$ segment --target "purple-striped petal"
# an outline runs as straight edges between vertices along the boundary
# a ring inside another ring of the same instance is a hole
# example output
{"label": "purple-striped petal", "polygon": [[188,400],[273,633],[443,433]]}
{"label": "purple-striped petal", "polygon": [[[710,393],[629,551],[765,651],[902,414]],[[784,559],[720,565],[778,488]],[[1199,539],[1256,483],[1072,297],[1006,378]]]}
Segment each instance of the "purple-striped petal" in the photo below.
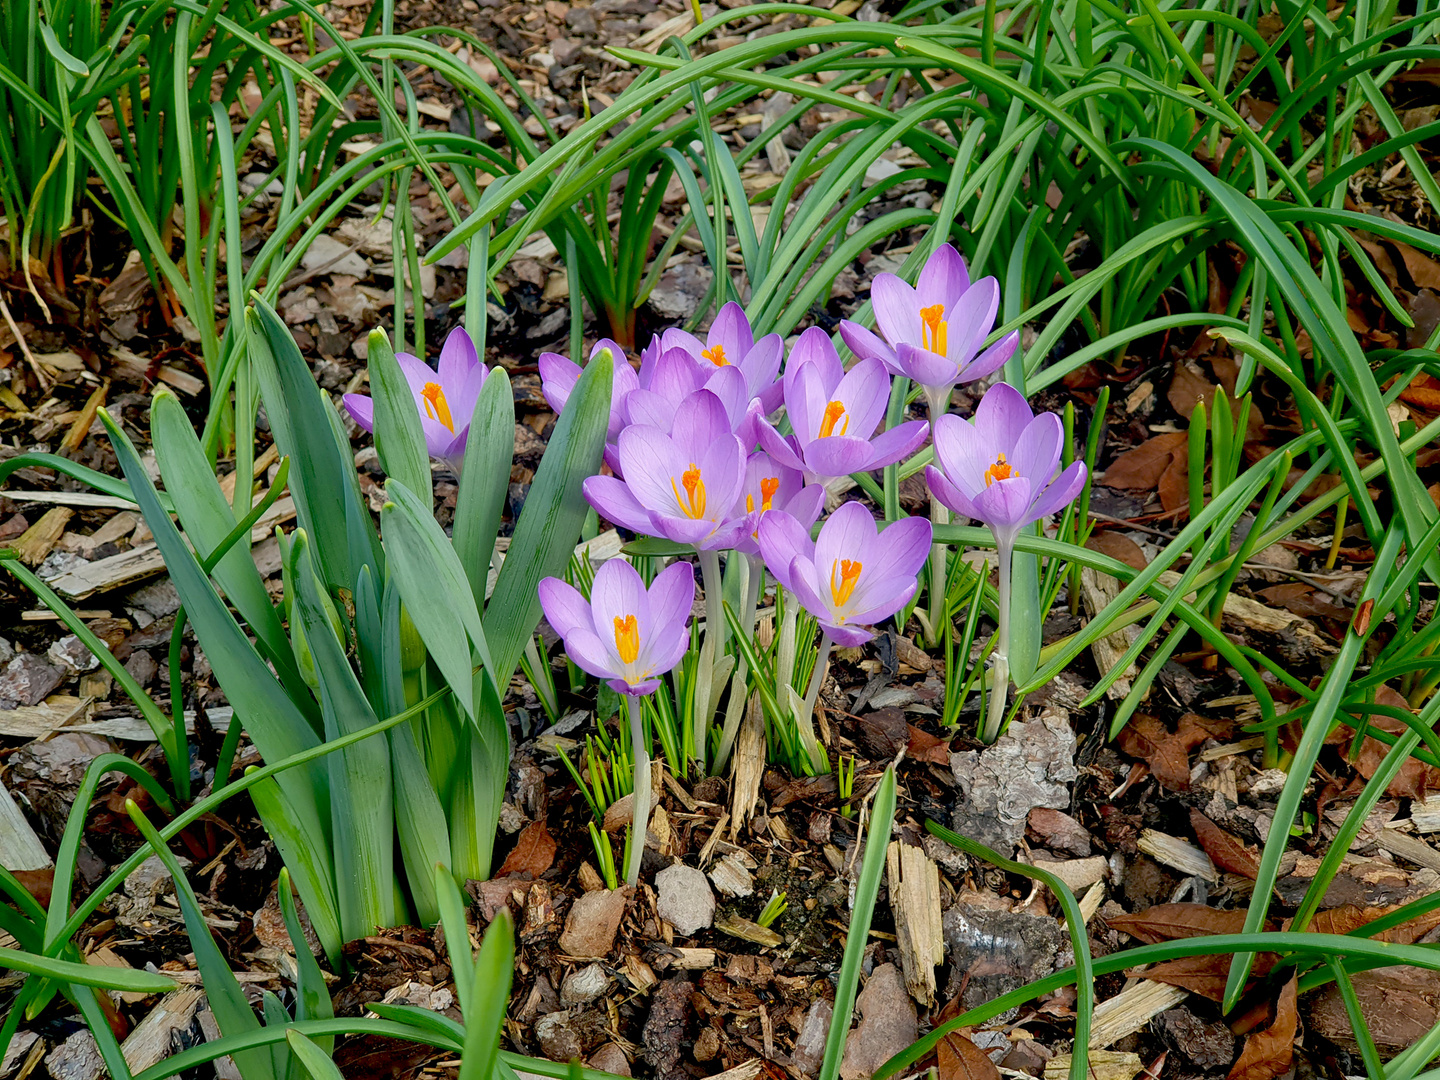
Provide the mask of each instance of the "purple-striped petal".
{"label": "purple-striped petal", "polygon": [[941,471],[932,466],[927,465],[925,469],[926,482],[930,490],[939,501],[955,513],[968,518],[978,518],[978,512],[970,498],[949,481]]}
{"label": "purple-striped petal", "polygon": [[582,486],[583,495],[601,517],[616,525],[638,534],[654,534],[654,517],[641,505],[625,482],[614,477],[596,476],[585,479]]}
{"label": "purple-striped petal", "polygon": [[814,364],[818,368],[825,394],[838,384],[844,373],[844,367],[829,335],[817,325],[802,332],[793,347],[785,366],[785,397],[788,402],[790,392],[789,385],[794,375],[807,364]]}
{"label": "purple-striped petal", "polygon": [[442,348],[438,363],[438,372],[441,384],[449,391],[451,387],[459,388],[472,370],[480,365],[480,359],[473,341],[463,327],[458,326],[450,331]]}
{"label": "purple-striped petal", "polygon": [[593,622],[590,606],[578,589],[555,577],[547,577],[538,584],[538,596],[547,621],[563,637],[567,637],[578,628],[593,630]]}
{"label": "purple-striped petal", "polygon": [[978,433],[986,444],[994,446],[997,452],[1010,453],[1033,418],[1033,413],[1025,399],[1018,390],[1004,383],[997,383],[987,391],[976,411],[973,423]]}
{"label": "purple-striped petal", "polygon": [[890,376],[882,361],[876,358],[858,361],[844,376],[832,393],[832,399],[841,402],[845,407],[846,415],[843,425],[844,433],[864,439],[868,439],[884,416],[890,394]]}
{"label": "purple-striped petal", "polygon": [[900,373],[897,363],[897,354],[895,350],[870,330],[851,320],[842,320],[839,329],[843,341],[857,359],[879,358],[892,373]]}
{"label": "purple-striped petal", "polygon": [[924,443],[930,427],[926,421],[916,420],[905,422],[880,434],[870,441],[872,456],[864,471],[870,471],[901,460],[916,451]]}
{"label": "purple-striped petal", "polygon": [[983,378],[1000,369],[1014,354],[1019,343],[1019,331],[1012,331],[962,367],[959,373],[959,382],[972,382]]}
{"label": "purple-striped petal", "polygon": [[773,577],[786,589],[792,588],[791,567],[797,559],[808,560],[813,553],[814,545],[810,538],[808,528],[793,516],[783,510],[773,510],[761,516],[756,538],[762,558]]}
{"label": "purple-striped petal", "polygon": [[875,457],[873,445],[865,439],[851,436],[832,436],[811,442],[805,449],[805,462],[808,469],[817,476],[829,478],[848,475],[878,467],[871,463]]}
{"label": "purple-striped petal", "polygon": [[1036,521],[1045,518],[1063,509],[1080,494],[1086,479],[1086,468],[1083,462],[1073,462],[1044,491],[1036,500],[1030,511]]}

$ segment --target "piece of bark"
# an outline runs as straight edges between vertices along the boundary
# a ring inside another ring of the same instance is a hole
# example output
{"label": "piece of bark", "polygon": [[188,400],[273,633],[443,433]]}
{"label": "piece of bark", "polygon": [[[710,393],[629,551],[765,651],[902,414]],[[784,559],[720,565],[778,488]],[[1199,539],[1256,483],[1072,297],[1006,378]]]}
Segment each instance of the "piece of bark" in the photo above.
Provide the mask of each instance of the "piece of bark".
{"label": "piece of bark", "polygon": [[1151,829],[1144,829],[1137,843],[1139,849],[1161,863],[1189,876],[1197,876],[1212,882],[1219,881],[1219,875],[1208,855],[1201,849],[1179,838]]}
{"label": "piece of bark", "polygon": [[714,928],[735,937],[766,947],[776,947],[782,944],[784,939],[775,931],[732,913],[724,915],[715,921]]}
{"label": "piece of bark", "polygon": [[747,704],[745,716],[736,739],[730,816],[732,841],[738,840],[741,829],[753,813],[758,799],[765,766],[766,744],[764,722],[757,693]]}
{"label": "piece of bark", "polygon": [[13,871],[31,871],[45,869],[53,864],[43,845],[4,785],[0,782],[0,867]]}
{"label": "piece of bark", "polygon": [[1382,829],[1378,841],[1379,846],[1392,855],[1426,869],[1440,870],[1440,852],[1420,838],[1392,829]]}
{"label": "piece of bark", "polygon": [[200,987],[181,987],[165,996],[132,1031],[121,1046],[123,1056],[132,1073],[138,1073],[157,1064],[170,1054],[172,1035],[189,1027],[205,995]]}
{"label": "piece of bark", "polygon": [[[1092,620],[1121,593],[1123,586],[1115,577],[1084,567],[1081,572],[1081,598]],[[1130,626],[1099,638],[1092,644],[1091,649],[1098,671],[1107,675],[1117,666],[1139,633],[1139,627]],[[1128,697],[1137,669],[1133,662],[1107,690],[1107,696],[1118,701]]]}
{"label": "piece of bark", "polygon": [[[1145,1068],[1142,1061],[1136,1053],[1092,1049],[1087,1056],[1089,1068],[1088,1080],[1132,1080]],[[1069,1075],[1072,1059],[1071,1053],[1056,1054],[1045,1063],[1044,1080],[1064,1080]]]}
{"label": "piece of bark", "polygon": [[43,515],[10,545],[25,564],[32,567],[41,564],[59,540],[74,512],[66,507],[54,507]]}
{"label": "piece of bark", "polygon": [[892,910],[895,916],[897,936],[906,986],[911,996],[928,1007],[934,1005],[936,988],[935,969],[943,960],[944,938],[941,916],[942,908],[938,867],[921,848],[892,841],[887,849],[887,871]]}
{"label": "piece of bark", "polygon": [[1187,991],[1173,985],[1143,980],[1101,1003],[1095,1009],[1089,1044],[1093,1050],[1106,1048],[1147,1026],[1152,1018],[1176,1006],[1189,996]]}

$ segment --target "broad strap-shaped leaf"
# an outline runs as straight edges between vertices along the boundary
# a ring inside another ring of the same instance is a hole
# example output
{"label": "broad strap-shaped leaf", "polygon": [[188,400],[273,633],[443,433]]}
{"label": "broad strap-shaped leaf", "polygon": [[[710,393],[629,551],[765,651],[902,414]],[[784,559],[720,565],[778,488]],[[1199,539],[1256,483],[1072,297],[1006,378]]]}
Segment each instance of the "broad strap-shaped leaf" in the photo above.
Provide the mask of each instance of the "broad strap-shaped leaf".
{"label": "broad strap-shaped leaf", "polygon": [[304,904],[312,926],[332,966],[341,964],[343,941],[337,900],[335,894],[334,870],[328,837],[317,844],[315,833],[297,827],[286,793],[273,777],[254,784],[249,791],[258,813],[294,881]]}
{"label": "broad strap-shaped leaf", "polygon": [[468,579],[477,609],[483,608],[488,574],[508,487],[514,451],[514,398],[508,374],[497,366],[486,377],[472,415],[457,497],[453,531],[453,546]]}
{"label": "broad strap-shaped leaf", "polygon": [[354,487],[354,470],[348,445],[337,445],[330,415],[333,410],[283,322],[258,295],[246,313],[249,357],[258,380],[270,427],[280,453],[293,459],[290,484],[300,525],[311,537],[319,570],[328,592],[352,586],[346,504]]}
{"label": "broad strap-shaped leaf", "polygon": [[[342,932],[347,940],[364,937],[394,923],[394,825],[389,752],[384,740],[368,739],[328,756],[335,884]],[[291,620],[300,619],[314,660],[328,740],[373,726],[377,721],[340,642],[311,557],[307,534],[301,529],[292,538],[298,590]]]}
{"label": "broad strap-shaped leaf", "polygon": [[169,978],[138,969],[114,968],[62,960],[23,950],[0,948],[0,968],[23,972],[61,982],[116,991],[147,994],[164,993],[176,989],[176,984]]}
{"label": "broad strap-shaped leaf", "polygon": [[428,494],[433,490],[426,440],[414,396],[396,357],[388,337],[382,329],[376,328],[369,333],[367,362],[374,413],[374,441],[381,465],[388,476],[400,481],[414,492]]}
{"label": "broad strap-shaped leaf", "polygon": [[333,1060],[328,1049],[323,1048],[300,1031],[292,1028],[285,1033],[286,1044],[306,1073],[314,1080],[344,1080],[343,1074]]}
{"label": "broad strap-shaped leaf", "polygon": [[[175,394],[163,385],[152,396],[151,431],[157,462],[167,490],[172,494],[183,527],[203,559],[210,557],[237,524],[232,509],[222,492],[189,419]],[[286,635],[250,553],[248,539],[235,546],[217,562],[211,574],[254,634],[263,642],[273,661],[294,667]],[[237,478],[237,483],[248,483],[248,478]]]}
{"label": "broad strap-shaped leaf", "polygon": [[[296,958],[297,974],[295,1013],[295,1021],[329,1019],[333,1017],[333,1004],[321,970],[309,945],[300,921],[291,886],[288,870],[282,868],[277,888],[280,907]],[[333,1047],[333,1038],[327,1036],[318,1040],[327,1054]]]}
{"label": "broad strap-shaped leaf", "polygon": [[609,419],[613,364],[627,361],[600,355],[588,363],[557,422],[522,511],[486,613],[486,627],[493,644],[496,667],[492,669],[497,685],[507,684],[540,618],[538,586],[543,577],[564,576],[589,508],[581,489],[582,482],[599,471]]}
{"label": "broad strap-shaped leaf", "polygon": [[[237,1035],[257,1030],[261,1026],[232,971],[214,940],[194,892],[177,859],[136,804],[127,799],[126,811],[172,877],[177,899],[205,989],[208,1002],[224,1036]],[[237,1065],[248,1080],[284,1080],[275,1077],[270,1054],[263,1047],[234,1054]]]}
{"label": "broad strap-shaped leaf", "polygon": [[460,1074],[462,1080],[489,1080],[499,1057],[501,1033],[506,1014],[513,975],[514,953],[513,927],[509,910],[501,910],[488,928],[475,964],[473,988],[468,1008],[464,1015],[466,1031]]}

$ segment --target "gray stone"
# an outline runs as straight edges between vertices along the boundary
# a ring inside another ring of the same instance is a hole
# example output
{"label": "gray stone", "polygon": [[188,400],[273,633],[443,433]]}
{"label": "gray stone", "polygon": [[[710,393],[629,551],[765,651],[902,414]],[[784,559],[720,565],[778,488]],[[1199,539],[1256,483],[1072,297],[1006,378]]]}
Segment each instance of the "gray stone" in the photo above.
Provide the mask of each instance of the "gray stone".
{"label": "gray stone", "polygon": [[905,986],[900,970],[894,964],[884,964],[875,968],[855,1004],[862,1018],[847,1039],[840,1069],[841,1080],[856,1080],[872,1076],[885,1061],[914,1042],[918,1034],[916,1007]]}
{"label": "gray stone", "polygon": [[603,957],[609,954],[626,907],[628,889],[588,891],[577,898],[568,913],[565,926],[558,943],[561,952],[574,957]]}
{"label": "gray stone", "polygon": [[995,744],[982,750],[951,754],[951,767],[962,795],[953,814],[953,829],[1008,856],[1024,835],[1028,815],[1034,807],[1067,808],[1072,800],[1067,785],[1079,776],[1075,764],[1076,741],[1065,712],[1047,704],[1036,718],[1017,720]]}
{"label": "gray stone", "polygon": [[947,957],[952,961],[950,996],[960,995],[962,1009],[975,1008],[1073,962],[1065,927],[1054,919],[967,903],[962,900],[944,914],[942,922]]}
{"label": "gray stone", "polygon": [[63,672],[32,653],[23,653],[13,658],[0,673],[0,708],[13,709],[19,705],[30,706],[38,704],[63,682]]}
{"label": "gray stone", "polygon": [[806,1014],[792,1056],[792,1065],[801,1075],[812,1076],[817,1075],[823,1062],[825,1046],[834,1007],[828,1000],[821,998],[813,1002]]}
{"label": "gray stone", "polygon": [[71,634],[61,638],[52,644],[46,652],[46,658],[53,664],[76,673],[94,671],[101,662],[80,640],[76,635]]}
{"label": "gray stone", "polygon": [[[7,639],[0,637],[0,665],[7,664],[17,655],[11,642]],[[16,1040],[20,1037],[17,1035]]]}
{"label": "gray stone", "polygon": [[564,980],[561,989],[561,1000],[566,1006],[589,1003],[602,995],[611,983],[611,977],[599,963],[593,963],[570,973]]}
{"label": "gray stone", "polygon": [[358,252],[350,250],[350,245],[330,235],[323,234],[317,236],[301,257],[301,264],[305,270],[318,273],[363,276],[369,273],[369,265]]}
{"label": "gray stone", "polygon": [[97,1080],[104,1074],[104,1063],[94,1038],[87,1029],[76,1032],[45,1056],[44,1062],[53,1080]]}
{"label": "gray stone", "polygon": [[546,1014],[537,1019],[534,1029],[536,1039],[543,1054],[552,1061],[566,1062],[581,1057],[582,1047],[577,1034],[571,1024],[569,1012],[563,1010]]}
{"label": "gray stone", "polygon": [[588,1063],[590,1068],[613,1075],[627,1077],[632,1076],[631,1067],[623,1049],[616,1042],[607,1042],[592,1054]]}
{"label": "gray stone", "polygon": [[663,319],[687,319],[697,310],[701,299],[709,289],[713,276],[709,268],[695,262],[687,262],[667,270],[662,276],[649,296],[649,304]]}
{"label": "gray stone", "polygon": [[715,911],[715,899],[705,874],[698,869],[677,863],[659,872],[655,879],[658,896],[656,909],[661,918],[670,923],[680,935],[689,936],[712,925]]}
{"label": "gray stone", "polygon": [[129,604],[143,610],[158,619],[176,612],[181,604],[177,590],[169,577],[146,585],[131,592],[128,598]]}

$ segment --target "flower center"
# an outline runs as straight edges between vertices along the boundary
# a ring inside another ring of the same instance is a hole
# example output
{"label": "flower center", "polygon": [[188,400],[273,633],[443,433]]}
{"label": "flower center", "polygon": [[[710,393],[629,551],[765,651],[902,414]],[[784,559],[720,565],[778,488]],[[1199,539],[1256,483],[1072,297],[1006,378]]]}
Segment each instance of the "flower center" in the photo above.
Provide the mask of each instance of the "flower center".
{"label": "flower center", "polygon": [[423,387],[421,396],[425,402],[426,415],[442,424],[453,433],[454,429],[453,420],[443,388],[437,382],[426,382]]}
{"label": "flower center", "polygon": [[947,351],[947,322],[944,318],[944,304],[937,304],[920,309],[920,315],[923,323],[922,336],[922,344],[925,349],[943,356]]}
{"label": "flower center", "polygon": [[[818,437],[823,438],[838,434],[843,436],[848,429],[848,418],[844,404],[839,401],[830,401],[826,407]],[[835,429],[842,417],[846,418],[838,433]]]}
{"label": "flower center", "polygon": [[702,351],[702,357],[718,367],[726,366],[730,363],[726,356],[722,345],[717,344]]}
{"label": "flower center", "polygon": [[692,519],[699,519],[704,517],[706,509],[706,491],[699,466],[692,462],[682,475],[681,482],[686,493],[682,496],[672,477],[672,489],[682,512]]}
{"label": "flower center", "polygon": [[[836,607],[843,607],[849,600],[854,591],[863,566],[862,561],[842,559],[832,562],[830,581],[832,599]],[[837,568],[840,576],[837,581]]]}
{"label": "flower center", "polygon": [[994,481],[1009,479],[1012,475],[1013,470],[1007,463],[1005,453],[999,453],[995,462],[985,471],[985,481],[987,489]]}
{"label": "flower center", "polygon": [[[762,478],[760,486],[762,499],[761,513],[771,511],[774,497],[778,490],[779,484],[779,478],[775,477]],[[753,493],[747,493],[746,497],[747,513],[753,513],[755,509],[755,502]]]}
{"label": "flower center", "polygon": [[613,619],[616,647],[622,662],[627,665],[634,664],[638,658],[639,646],[639,637],[637,620],[635,614],[627,614],[623,619],[617,616]]}

